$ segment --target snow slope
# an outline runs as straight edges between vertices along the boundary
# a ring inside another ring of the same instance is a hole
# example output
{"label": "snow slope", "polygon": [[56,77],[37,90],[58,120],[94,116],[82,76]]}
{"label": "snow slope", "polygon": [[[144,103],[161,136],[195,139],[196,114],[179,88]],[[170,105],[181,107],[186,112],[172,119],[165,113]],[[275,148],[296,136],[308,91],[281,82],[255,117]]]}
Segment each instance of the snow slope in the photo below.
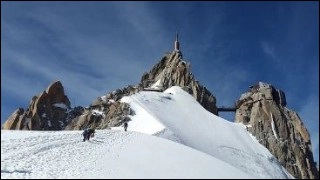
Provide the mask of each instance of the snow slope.
{"label": "snow slope", "polygon": [[81,131],[13,131],[1,130],[1,178],[293,178],[262,145],[246,131],[243,125],[229,122],[210,113],[200,106],[196,100],[179,87],[173,87],[163,92],[141,92],[122,99],[123,102],[128,102],[135,114],[129,124],[128,131],[124,132],[122,127],[116,127],[111,130],[98,130],[94,138],[87,142],[82,142]]}
{"label": "snow slope", "polygon": [[126,132],[114,130],[97,130],[96,136],[88,142],[82,142],[81,131],[58,131],[54,132],[32,131],[13,131],[1,130],[1,178],[213,178],[230,178],[234,177],[245,178],[250,178],[251,176],[232,166],[220,160],[201,152],[173,142],[164,139],[135,132]]}
{"label": "snow slope", "polygon": [[[121,101],[129,103],[131,108],[136,112],[136,115],[131,116],[132,122],[129,122],[129,130],[152,134],[151,130],[154,130],[153,134],[160,136],[159,129],[167,133],[163,136],[169,139],[174,139],[183,144],[206,153],[230,164],[255,177],[264,178],[285,178],[292,177],[277,161],[275,157],[250,134],[246,130],[244,125],[230,122],[211,113],[206,110],[191,96],[179,87],[175,86],[168,89],[162,93],[150,91],[137,93],[128,97],[124,97]],[[137,128],[139,124],[143,124],[146,122],[157,124],[157,128],[141,129]],[[145,114],[149,116],[146,118]]]}

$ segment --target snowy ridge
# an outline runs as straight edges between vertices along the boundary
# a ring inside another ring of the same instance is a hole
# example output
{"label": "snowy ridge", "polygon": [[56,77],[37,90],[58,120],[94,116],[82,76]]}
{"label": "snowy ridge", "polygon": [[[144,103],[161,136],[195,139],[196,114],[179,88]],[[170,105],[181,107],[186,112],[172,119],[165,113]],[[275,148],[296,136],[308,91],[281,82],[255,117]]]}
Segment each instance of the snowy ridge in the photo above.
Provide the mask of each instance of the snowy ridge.
{"label": "snowy ridge", "polygon": [[244,179],[251,178],[293,178],[277,161],[266,148],[259,144],[255,138],[247,132],[244,125],[229,122],[208,112],[190,95],[178,87],[173,87],[163,92],[144,91],[127,97],[123,97],[121,101],[129,103],[136,114],[130,117],[128,131],[124,132],[122,127],[116,127],[109,130],[96,130],[96,135],[88,141],[82,142],[81,131],[52,131],[48,132],[40,131],[1,131],[1,178],[145,178],[240,178]]}
{"label": "snowy ridge", "polygon": [[[235,166],[243,171],[260,178],[287,178],[292,176],[280,165],[270,160],[274,160],[273,155],[245,130],[242,124],[238,124],[232,123],[212,114],[204,109],[193,97],[179,87],[171,87],[162,93],[158,92],[143,92],[135,94],[125,98],[124,101],[130,104],[131,108],[138,113],[142,109],[150,113],[149,121],[159,121],[169,130],[173,133],[177,142],[183,142],[183,144],[211,155],[226,162]],[[132,124],[143,118],[132,116]],[[156,130],[154,134],[159,133]],[[132,125],[130,121],[129,127]],[[136,131],[140,130],[130,129]],[[140,107],[136,105],[141,105]]]}

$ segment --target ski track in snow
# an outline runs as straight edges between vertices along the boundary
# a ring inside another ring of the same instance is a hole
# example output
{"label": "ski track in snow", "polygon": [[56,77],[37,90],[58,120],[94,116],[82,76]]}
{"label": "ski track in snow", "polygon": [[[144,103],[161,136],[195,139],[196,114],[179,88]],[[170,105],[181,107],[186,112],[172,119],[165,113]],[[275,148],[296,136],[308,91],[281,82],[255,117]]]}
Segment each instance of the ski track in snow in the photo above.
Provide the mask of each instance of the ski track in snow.
{"label": "ski track in snow", "polygon": [[[266,178],[263,173],[268,167],[265,165],[266,161],[264,160],[268,157],[266,157],[261,154],[251,154],[241,150],[237,148],[225,146],[219,146],[218,149],[219,152],[226,154],[224,161],[237,167],[241,169],[245,172],[251,174],[255,174],[259,175],[259,178]],[[237,161],[234,160],[236,159],[240,159],[238,158],[245,159],[245,163],[241,163]],[[253,166],[248,166],[249,162],[253,162],[256,161],[256,164]]]}
{"label": "ski track in snow", "polygon": [[[44,133],[41,137],[37,136],[22,138],[3,140],[1,142],[1,178],[62,178],[69,177],[76,178],[91,177],[95,174],[92,170],[94,165],[98,168],[104,168],[99,166],[99,160],[107,151],[110,161],[116,161],[121,151],[126,144],[133,139],[132,136],[136,136],[129,132],[128,133],[104,130],[100,131],[98,130],[95,137],[86,142],[82,142],[82,132],[63,134],[65,131],[56,132],[54,136]],[[72,163],[67,161],[71,156],[73,160]],[[95,164],[89,163],[92,162],[92,158],[96,159]],[[75,168],[82,168],[78,171],[71,171]],[[110,170],[109,174],[121,172],[111,172]],[[17,146],[16,144],[20,144],[22,146]],[[73,152],[69,150],[73,148]],[[33,163],[37,161],[37,165]]]}

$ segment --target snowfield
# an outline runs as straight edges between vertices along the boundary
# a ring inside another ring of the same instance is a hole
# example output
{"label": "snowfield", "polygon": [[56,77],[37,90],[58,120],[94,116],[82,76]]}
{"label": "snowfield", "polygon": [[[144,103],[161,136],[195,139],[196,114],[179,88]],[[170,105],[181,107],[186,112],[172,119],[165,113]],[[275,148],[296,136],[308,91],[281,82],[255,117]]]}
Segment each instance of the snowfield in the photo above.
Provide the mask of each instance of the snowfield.
{"label": "snowfield", "polygon": [[233,123],[214,115],[207,111],[190,95],[178,87],[171,87],[164,92],[144,91],[124,98],[120,101],[129,103],[135,115],[130,116],[128,131],[124,132],[122,127],[115,127],[110,130],[96,130],[95,137],[86,142],[82,142],[82,131],[25,131],[1,130],[1,178],[145,178],[242,178],[293,178],[278,162],[275,157],[250,134],[246,130],[244,125]]}

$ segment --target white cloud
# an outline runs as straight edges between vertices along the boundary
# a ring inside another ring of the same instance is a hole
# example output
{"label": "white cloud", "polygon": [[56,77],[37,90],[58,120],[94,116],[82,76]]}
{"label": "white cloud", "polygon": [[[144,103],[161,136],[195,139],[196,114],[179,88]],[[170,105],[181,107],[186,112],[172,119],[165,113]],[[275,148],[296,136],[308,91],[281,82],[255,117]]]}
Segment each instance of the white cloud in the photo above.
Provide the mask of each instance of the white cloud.
{"label": "white cloud", "polygon": [[263,52],[274,60],[278,61],[277,55],[276,55],[274,46],[271,45],[271,43],[265,41],[261,41],[260,44],[263,51]]}
{"label": "white cloud", "polygon": [[[39,27],[34,27],[52,34],[54,40],[51,42],[46,42],[50,46],[42,47],[44,51],[40,49],[34,50],[27,47],[23,49],[9,45],[6,46],[6,61],[15,67],[28,73],[31,76],[23,77],[18,77],[23,74],[17,73],[2,83],[4,88],[14,92],[20,96],[24,96],[23,92],[16,88],[18,84],[24,87],[29,87],[28,95],[34,88],[32,83],[28,83],[24,80],[30,78],[42,82],[43,86],[47,86],[54,80],[61,80],[66,88],[68,88],[73,96],[81,95],[81,103],[88,99],[93,100],[90,95],[96,97],[100,95],[101,91],[108,89],[108,87],[121,87],[130,84],[127,82],[138,82],[143,72],[144,63],[136,61],[134,57],[130,58],[125,58],[123,52],[129,49],[114,48],[112,45],[113,39],[109,39],[105,42],[83,33],[83,31],[75,29],[76,26],[70,18],[53,12],[49,10],[36,8],[25,15],[33,21],[37,23]],[[26,31],[21,31],[19,27],[6,21],[6,32],[15,32],[16,36],[6,36],[11,41],[20,36]],[[33,39],[33,43],[42,44],[42,37],[32,33],[28,35],[28,39]],[[21,42],[25,42],[25,39],[15,39]],[[6,70],[1,76],[8,76]]]}

